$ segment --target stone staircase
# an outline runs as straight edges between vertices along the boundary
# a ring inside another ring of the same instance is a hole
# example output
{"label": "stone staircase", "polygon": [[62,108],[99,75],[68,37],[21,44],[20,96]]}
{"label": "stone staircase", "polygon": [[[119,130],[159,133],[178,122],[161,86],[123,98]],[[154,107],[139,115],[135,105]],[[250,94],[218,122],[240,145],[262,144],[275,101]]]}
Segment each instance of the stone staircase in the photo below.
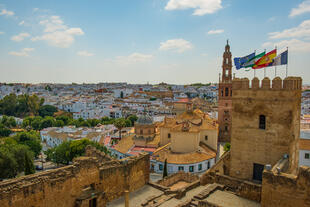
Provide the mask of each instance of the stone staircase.
{"label": "stone staircase", "polygon": [[220,184],[214,183],[212,184],[208,184],[205,189],[198,194],[194,196],[191,200],[186,201],[183,203],[177,206],[178,207],[198,207],[199,201],[206,199],[208,196],[217,190],[224,190],[224,186]]}

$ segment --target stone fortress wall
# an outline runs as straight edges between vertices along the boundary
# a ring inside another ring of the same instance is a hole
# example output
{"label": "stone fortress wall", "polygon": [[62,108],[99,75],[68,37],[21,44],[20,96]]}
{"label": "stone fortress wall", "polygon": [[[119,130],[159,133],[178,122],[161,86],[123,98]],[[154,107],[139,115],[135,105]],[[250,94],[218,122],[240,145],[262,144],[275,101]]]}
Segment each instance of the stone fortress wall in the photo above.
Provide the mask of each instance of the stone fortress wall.
{"label": "stone fortress wall", "polygon": [[281,158],[278,162],[270,171],[265,169],[263,174],[262,191],[261,204],[263,207],[274,206],[281,206],[285,207],[294,206],[310,206],[310,168],[303,166],[299,167],[297,175],[289,174],[285,172],[285,168],[287,168],[289,163],[287,158]]}
{"label": "stone fortress wall", "polygon": [[[233,81],[233,94],[232,98],[233,102],[232,118],[231,153],[230,176],[249,180],[253,179],[253,163],[262,165],[271,164],[272,166],[285,154],[289,154],[290,164],[290,170],[292,171],[298,167],[298,144],[300,123],[301,95],[302,80],[298,77],[288,77],[283,80],[278,77],[274,78],[271,83],[270,79],[266,77],[262,81],[260,86],[259,78],[254,78],[251,83],[251,88],[247,78],[235,78]],[[259,129],[259,120],[261,115],[265,116],[266,122],[266,129]]]}
{"label": "stone fortress wall", "polygon": [[118,161],[100,157],[105,154],[88,148],[86,154],[94,157],[80,157],[75,159],[72,165],[67,166],[34,174],[0,182],[0,206],[3,207],[44,207],[71,207],[89,206],[90,200],[96,200],[97,206],[105,206],[107,202],[122,196],[125,190],[133,191],[147,184],[149,180],[149,154],[142,154],[136,157],[126,158]]}

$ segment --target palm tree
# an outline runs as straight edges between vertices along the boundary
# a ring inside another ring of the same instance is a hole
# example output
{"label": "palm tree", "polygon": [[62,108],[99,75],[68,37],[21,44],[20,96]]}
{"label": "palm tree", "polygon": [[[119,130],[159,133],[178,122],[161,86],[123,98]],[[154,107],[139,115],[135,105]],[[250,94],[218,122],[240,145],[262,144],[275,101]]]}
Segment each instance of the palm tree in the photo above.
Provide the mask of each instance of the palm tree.
{"label": "palm tree", "polygon": [[119,118],[115,120],[114,125],[119,131],[119,137],[121,140],[121,130],[126,126],[126,122],[124,118]]}

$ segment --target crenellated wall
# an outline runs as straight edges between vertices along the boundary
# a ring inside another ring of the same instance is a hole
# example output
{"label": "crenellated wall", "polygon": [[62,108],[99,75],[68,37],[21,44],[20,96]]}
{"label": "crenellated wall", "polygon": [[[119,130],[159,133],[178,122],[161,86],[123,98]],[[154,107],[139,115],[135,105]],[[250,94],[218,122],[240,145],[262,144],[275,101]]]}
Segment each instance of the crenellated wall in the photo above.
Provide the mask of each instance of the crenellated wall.
{"label": "crenellated wall", "polygon": [[[118,161],[113,160],[109,161],[101,162],[95,157],[82,157],[75,159],[73,164],[68,166],[46,171],[32,175],[25,176],[0,182],[0,207],[32,207],[74,207],[87,206],[90,199],[96,198],[97,202],[97,206],[105,206],[106,202],[110,201],[121,196],[126,188],[133,191],[148,183],[149,179],[149,154],[142,154],[141,156],[128,158]],[[91,154],[96,154],[96,152],[87,152]]]}
{"label": "crenellated wall", "polygon": [[268,89],[281,90],[301,90],[302,86],[302,79],[299,77],[287,77],[283,80],[279,77],[275,77],[272,81],[267,77],[266,77],[260,82],[258,78],[256,77],[254,78],[253,78],[251,82],[251,86],[250,87],[250,82],[248,78],[234,78],[232,82],[234,82],[232,86],[233,90],[240,90],[255,89],[270,90]]}
{"label": "crenellated wall", "polygon": [[[253,176],[254,163],[261,165],[269,164],[273,165],[281,158],[283,154],[288,154],[290,161],[290,171],[293,172],[298,167],[298,142],[300,125],[301,93],[302,80],[298,77],[288,77],[282,80],[278,76],[271,81],[266,77],[260,82],[256,77],[252,80],[250,86],[250,81],[246,78],[241,79],[237,78],[233,79],[232,114],[231,158],[230,168],[229,172],[231,176],[243,179],[252,180]],[[259,118],[263,114],[266,118],[265,129],[259,129]]]}
{"label": "crenellated wall", "polygon": [[297,175],[288,174],[280,172],[279,174],[274,172],[275,171],[270,171],[264,170],[263,176],[262,191],[261,206],[264,207],[278,206],[285,207],[295,207],[299,206],[308,207],[310,206],[310,168],[302,166],[299,167]]}

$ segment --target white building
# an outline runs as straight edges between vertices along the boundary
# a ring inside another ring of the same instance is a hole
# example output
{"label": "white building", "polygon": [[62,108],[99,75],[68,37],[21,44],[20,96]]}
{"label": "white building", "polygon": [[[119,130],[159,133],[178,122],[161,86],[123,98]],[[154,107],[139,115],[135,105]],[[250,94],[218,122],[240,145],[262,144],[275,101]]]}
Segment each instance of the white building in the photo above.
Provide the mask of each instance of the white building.
{"label": "white building", "polygon": [[310,167],[310,130],[301,130],[299,144],[299,166],[303,165],[306,166]]}

